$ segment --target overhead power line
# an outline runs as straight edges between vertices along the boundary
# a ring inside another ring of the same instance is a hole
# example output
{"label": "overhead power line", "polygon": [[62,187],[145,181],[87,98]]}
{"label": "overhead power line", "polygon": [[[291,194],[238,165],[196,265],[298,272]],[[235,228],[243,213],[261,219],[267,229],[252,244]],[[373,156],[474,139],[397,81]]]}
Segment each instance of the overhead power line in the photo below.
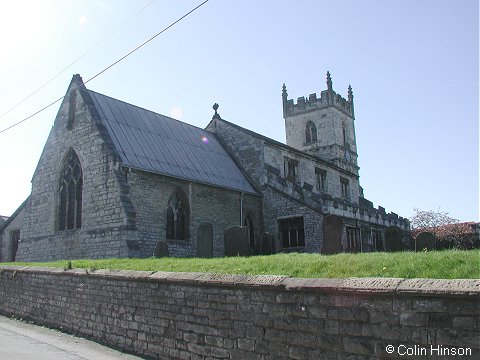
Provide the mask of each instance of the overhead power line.
{"label": "overhead power line", "polygon": [[[84,81],[84,85],[96,78],[111,68],[119,63],[138,50],[163,33],[181,21],[201,7],[210,0],[206,0],[182,16],[160,31],[126,54],[113,63],[102,70],[86,81]],[[15,127],[28,120],[52,106],[64,98],[62,95],[61,97],[42,108],[36,112],[4,129],[0,130],[0,134],[5,132]],[[71,90],[73,91],[77,90],[79,87]]]}
{"label": "overhead power line", "polygon": [[77,62],[88,54],[96,48],[107,39],[124,26],[132,20],[153,2],[155,0],[152,0],[144,6],[128,19],[107,35],[103,39],[98,42],[92,47],[76,59],[61,71],[52,78],[42,85],[37,89],[18,103],[5,112],[0,115],[0,119],[1,118],[9,113],[19,106],[46,86],[56,79],[67,70]]}

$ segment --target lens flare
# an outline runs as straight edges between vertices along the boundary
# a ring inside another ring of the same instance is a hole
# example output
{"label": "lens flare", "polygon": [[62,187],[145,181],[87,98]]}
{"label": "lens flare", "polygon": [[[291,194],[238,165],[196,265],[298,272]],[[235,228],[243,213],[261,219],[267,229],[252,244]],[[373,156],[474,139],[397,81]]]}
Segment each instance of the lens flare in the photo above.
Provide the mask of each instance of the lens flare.
{"label": "lens flare", "polygon": [[204,144],[208,144],[209,142],[208,138],[204,136],[202,136],[201,139]]}

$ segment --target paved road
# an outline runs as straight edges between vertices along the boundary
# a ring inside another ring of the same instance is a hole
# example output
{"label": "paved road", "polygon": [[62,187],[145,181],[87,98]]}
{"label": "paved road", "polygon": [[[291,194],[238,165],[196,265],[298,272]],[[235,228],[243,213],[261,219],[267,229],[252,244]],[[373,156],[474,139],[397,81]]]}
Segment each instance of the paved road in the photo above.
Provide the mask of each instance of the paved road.
{"label": "paved road", "polygon": [[0,359],[25,360],[91,360],[137,360],[141,358],[119,352],[93,342],[81,338],[75,337],[53,330],[0,316]]}

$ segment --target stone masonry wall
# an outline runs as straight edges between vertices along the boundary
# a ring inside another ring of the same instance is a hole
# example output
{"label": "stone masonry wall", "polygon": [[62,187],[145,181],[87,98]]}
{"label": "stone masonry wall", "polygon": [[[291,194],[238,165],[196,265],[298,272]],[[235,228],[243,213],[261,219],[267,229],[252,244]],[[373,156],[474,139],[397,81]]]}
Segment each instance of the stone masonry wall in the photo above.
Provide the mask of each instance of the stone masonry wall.
{"label": "stone masonry wall", "polygon": [[[21,261],[45,261],[63,258],[82,257],[90,258],[128,256],[126,237],[130,236],[135,223],[130,221],[133,215],[126,194],[127,188],[122,184],[124,176],[121,172],[119,160],[114,151],[111,142],[92,105],[90,96],[83,87],[76,91],[75,117],[71,126],[66,126],[69,119],[69,96],[66,96],[60,108],[32,179],[32,190],[29,202],[29,208],[26,212],[22,226],[22,240],[18,248],[17,259]],[[73,149],[80,160],[83,176],[82,229],[58,231],[58,223],[59,184],[64,158],[69,149]],[[81,79],[75,75],[67,93],[82,84]]]}
{"label": "stone masonry wall", "polygon": [[[305,251],[313,253],[319,253],[321,248],[323,239],[322,226],[324,217],[320,212],[313,209],[298,202],[294,201],[283,193],[275,190],[274,188],[267,188],[264,192],[265,206],[265,210],[268,214],[265,218],[265,231],[274,234],[278,232],[278,220],[288,217],[294,217],[296,216],[303,217],[304,221]],[[286,250],[282,248],[282,239],[277,235],[275,246],[277,251]]]}
{"label": "stone masonry wall", "polygon": [[[311,111],[287,117],[285,120],[286,134],[286,143],[295,148],[309,153],[331,162],[340,167],[355,174],[358,174],[357,159],[357,154],[354,125],[353,119],[339,111],[333,107],[329,107],[315,111]],[[306,124],[311,121],[317,126],[318,141],[311,144],[305,144],[305,132]],[[343,140],[343,126],[346,131],[347,150],[350,156],[351,162],[339,161],[344,157],[345,149]]]}
{"label": "stone masonry wall", "polygon": [[[294,279],[281,276],[263,276],[217,275],[210,274],[121,271],[96,271],[52,269],[27,267],[1,267],[0,272],[0,312],[4,315],[31,320],[38,323],[90,338],[110,346],[151,359],[383,359],[412,359],[439,358],[448,351],[458,355],[443,358],[474,359],[479,356],[480,280],[328,279]],[[402,356],[414,351],[416,356]]]}
{"label": "stone masonry wall", "polygon": [[[240,210],[241,201],[239,192],[186,181],[140,171],[133,171],[128,174],[128,181],[130,188],[130,198],[135,209],[140,252],[138,256],[145,257],[152,256],[158,241],[167,241],[170,256],[195,256],[197,252],[197,234],[199,226],[206,223],[213,225],[213,256],[224,256],[224,232],[227,228],[241,224],[240,216],[250,214],[252,219],[261,219],[261,197],[245,194],[243,198],[243,211]],[[189,223],[187,240],[166,240],[166,217],[168,201],[176,189],[181,189],[189,201]],[[263,224],[259,221],[255,221],[255,235],[260,236],[263,231]]]}

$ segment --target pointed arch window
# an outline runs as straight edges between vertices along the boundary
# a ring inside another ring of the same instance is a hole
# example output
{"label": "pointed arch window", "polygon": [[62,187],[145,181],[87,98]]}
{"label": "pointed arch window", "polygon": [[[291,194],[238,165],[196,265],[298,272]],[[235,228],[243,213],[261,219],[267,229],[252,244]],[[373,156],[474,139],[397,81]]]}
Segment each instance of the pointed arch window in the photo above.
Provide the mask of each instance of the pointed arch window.
{"label": "pointed arch window", "polygon": [[316,126],[312,121],[308,121],[306,125],[305,131],[305,135],[306,143],[310,143],[317,142],[317,130]]}
{"label": "pointed arch window", "polygon": [[70,149],[65,157],[59,185],[59,199],[58,224],[59,230],[64,230],[81,228],[82,218],[82,202],[83,180],[83,175],[81,165],[78,157],[74,150]]}
{"label": "pointed arch window", "polygon": [[167,211],[166,238],[172,240],[187,240],[188,234],[189,212],[188,200],[182,190],[177,189],[171,196],[168,202]]}

